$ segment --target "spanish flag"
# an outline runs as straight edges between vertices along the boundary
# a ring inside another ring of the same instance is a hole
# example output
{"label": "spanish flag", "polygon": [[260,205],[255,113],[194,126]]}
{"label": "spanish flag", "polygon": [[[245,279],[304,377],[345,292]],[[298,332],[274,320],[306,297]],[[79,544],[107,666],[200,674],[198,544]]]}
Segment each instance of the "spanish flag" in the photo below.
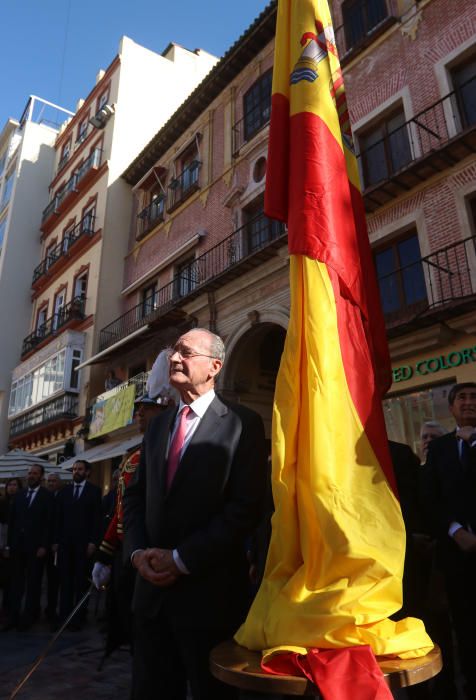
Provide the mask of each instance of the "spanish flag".
{"label": "spanish flag", "polygon": [[279,0],[278,9],[265,209],[267,216],[288,222],[291,304],[289,325],[275,392],[272,441],[272,480],[275,509],[265,575],[247,619],[234,638],[241,646],[264,651],[265,665],[276,652],[347,649],[367,645],[373,654],[410,658],[425,655],[434,647],[420,620],[409,618],[394,623],[388,617],[401,608],[405,531],[389,454],[381,400],[390,383],[390,365],[385,329],[368,237],[343,83],[327,0]]}

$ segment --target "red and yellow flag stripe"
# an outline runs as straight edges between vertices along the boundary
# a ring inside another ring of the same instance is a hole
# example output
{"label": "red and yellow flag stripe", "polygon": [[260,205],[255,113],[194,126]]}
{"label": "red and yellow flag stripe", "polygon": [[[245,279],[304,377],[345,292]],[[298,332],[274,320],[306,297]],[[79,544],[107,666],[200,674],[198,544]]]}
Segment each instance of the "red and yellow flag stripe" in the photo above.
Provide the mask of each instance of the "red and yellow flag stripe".
{"label": "red and yellow flag stripe", "polygon": [[276,386],[272,441],[274,514],[265,577],[246,621],[235,639],[248,648],[268,651],[322,649],[370,645],[376,655],[421,656],[433,647],[421,621],[411,618],[394,623],[388,617],[401,608],[405,531],[395,487],[380,398],[389,385],[390,365],[384,325],[368,239],[355,157],[352,148],[345,95],[327,0],[279,0],[278,9],[270,139],[265,207],[267,215],[288,222],[291,302],[289,326]]}

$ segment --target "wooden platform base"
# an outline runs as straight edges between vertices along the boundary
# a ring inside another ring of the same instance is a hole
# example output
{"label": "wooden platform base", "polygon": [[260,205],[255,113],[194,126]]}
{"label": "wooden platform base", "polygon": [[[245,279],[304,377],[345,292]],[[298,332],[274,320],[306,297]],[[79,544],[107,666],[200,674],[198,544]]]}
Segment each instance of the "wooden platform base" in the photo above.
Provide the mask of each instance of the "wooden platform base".
{"label": "wooden platform base", "polygon": [[[254,652],[240,646],[233,641],[228,641],[220,644],[212,652],[210,658],[210,666],[212,674],[217,678],[227,684],[244,690],[257,692],[265,694],[279,694],[291,696],[301,696],[319,698],[319,694],[315,686],[306,679],[292,676],[273,676],[262,671],[260,665],[262,655],[258,652]],[[393,690],[414,685],[426,681],[438,674],[442,667],[441,652],[436,646],[429,654],[418,659],[404,660],[392,660],[382,659],[379,664],[383,672],[388,686]]]}

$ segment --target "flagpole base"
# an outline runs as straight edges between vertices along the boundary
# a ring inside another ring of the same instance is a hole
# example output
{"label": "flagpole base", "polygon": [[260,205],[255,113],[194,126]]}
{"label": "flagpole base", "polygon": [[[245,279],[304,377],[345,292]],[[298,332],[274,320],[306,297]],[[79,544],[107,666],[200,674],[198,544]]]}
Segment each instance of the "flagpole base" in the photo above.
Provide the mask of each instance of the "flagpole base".
{"label": "flagpole base", "polygon": [[[213,649],[210,656],[210,668],[213,675],[224,683],[246,691],[252,691],[264,694],[273,694],[277,695],[311,697],[317,700],[321,697],[315,685],[303,677],[270,675],[261,669],[261,653],[248,650],[231,640],[222,643]],[[387,684],[392,691],[425,682],[438,674],[442,667],[442,659],[439,647],[435,646],[431,652],[422,658],[404,660],[398,659],[377,659]]]}

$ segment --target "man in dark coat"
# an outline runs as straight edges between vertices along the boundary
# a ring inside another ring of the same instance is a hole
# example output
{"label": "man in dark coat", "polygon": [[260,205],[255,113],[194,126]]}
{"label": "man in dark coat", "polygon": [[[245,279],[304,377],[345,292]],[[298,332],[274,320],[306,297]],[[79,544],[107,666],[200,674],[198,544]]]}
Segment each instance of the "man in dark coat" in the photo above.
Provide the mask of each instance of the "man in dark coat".
{"label": "man in dark coat", "polygon": [[[56,519],[55,549],[58,553],[58,559],[60,574],[60,619],[65,619],[82,596],[88,587],[88,578],[92,565],[92,558],[99,544],[102,532],[101,490],[87,480],[90,474],[91,466],[87,461],[78,459],[73,466],[73,484],[66,486],[58,496]],[[84,607],[79,621],[84,620],[86,612]],[[78,626],[80,622],[76,621],[74,625]]]}
{"label": "man in dark coat", "polygon": [[135,618],[134,675],[134,699],[155,700],[160,697],[176,700],[185,700],[187,678],[194,700],[225,700],[236,696],[234,690],[212,678],[209,669],[209,652],[218,642],[231,637],[245,617],[248,603],[248,568],[245,542],[256,526],[260,513],[266,478],[266,450],[262,420],[256,413],[244,407],[223,401],[214,392],[215,379],[224,362],[224,346],[219,337],[205,329],[194,329],[179,338],[170,356],[170,382],[180,393],[179,409],[170,409],[151,421],[145,434],[139,466],[124,497],[125,553],[138,571],[133,606]]}
{"label": "man in dark coat", "polygon": [[456,430],[432,441],[429,446],[427,462],[428,489],[437,516],[438,558],[445,575],[448,598],[459,650],[462,670],[466,680],[468,697],[476,700],[476,676],[474,672],[474,631],[476,627],[476,399],[476,382],[470,382],[453,385],[448,397],[449,409],[456,421]]}
{"label": "man in dark coat", "polygon": [[[10,509],[8,532],[8,552],[12,559],[12,580],[10,614],[5,628],[18,626],[25,631],[33,624],[40,614],[41,585],[45,559],[48,550],[52,511],[52,497],[40,484],[44,474],[44,466],[40,463],[30,467],[27,480],[28,488],[17,494]],[[20,620],[21,604],[25,593],[24,611]]]}

